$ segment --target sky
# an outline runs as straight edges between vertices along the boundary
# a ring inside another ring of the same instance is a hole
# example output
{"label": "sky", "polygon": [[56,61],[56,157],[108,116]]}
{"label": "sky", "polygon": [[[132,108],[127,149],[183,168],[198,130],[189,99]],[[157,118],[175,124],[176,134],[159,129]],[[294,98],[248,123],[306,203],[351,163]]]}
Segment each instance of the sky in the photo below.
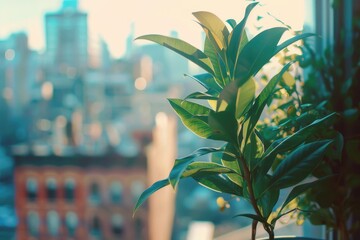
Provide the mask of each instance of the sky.
{"label": "sky", "polygon": [[[201,40],[200,35],[201,29],[199,25],[194,22],[195,18],[192,16],[192,12],[199,11],[208,11],[212,12],[224,20],[231,18],[237,20],[241,20],[248,1],[242,0],[134,0],[127,1],[120,0],[79,0],[80,9],[88,14],[88,20],[90,44],[96,47],[100,38],[104,39],[108,44],[111,52],[113,56],[118,57],[125,53],[126,39],[130,32],[132,22],[135,28],[135,37],[146,34],[155,33],[169,35],[170,31],[175,30],[179,33],[179,37],[191,43],[196,46],[199,46]],[[6,38],[13,32],[20,31],[24,31],[28,33],[30,47],[41,52],[45,50],[44,27],[44,14],[47,12],[53,12],[58,10],[61,6],[63,0],[0,0],[0,39]],[[295,28],[301,28],[304,12],[303,0],[262,0],[261,2],[264,6],[260,7],[261,11],[268,11],[283,21]]]}

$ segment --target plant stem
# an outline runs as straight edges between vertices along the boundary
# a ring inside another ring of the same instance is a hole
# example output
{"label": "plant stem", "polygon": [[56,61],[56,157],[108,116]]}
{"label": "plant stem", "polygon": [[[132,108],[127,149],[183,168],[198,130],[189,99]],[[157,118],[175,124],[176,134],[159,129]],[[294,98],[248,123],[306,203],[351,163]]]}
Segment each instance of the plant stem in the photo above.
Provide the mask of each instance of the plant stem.
{"label": "plant stem", "polygon": [[250,200],[253,207],[255,211],[258,216],[262,217],[262,215],[257,205],[257,204],[254,193],[251,178],[251,174],[249,169],[244,159],[244,158],[241,157],[239,158],[244,170],[244,178],[247,183],[247,185],[249,193]]}
{"label": "plant stem", "polygon": [[272,229],[269,227],[264,225],[264,229],[268,232],[269,236],[269,240],[274,240],[274,233],[273,229]]}
{"label": "plant stem", "polygon": [[[246,163],[244,158],[240,157],[239,158],[239,159],[244,171],[244,178],[247,183],[248,190],[251,203],[257,215],[263,218],[262,214],[259,208],[258,207],[253,188],[251,178],[251,174],[249,169]],[[272,228],[265,222],[263,222],[263,226],[266,231],[268,232],[269,236],[269,240],[273,240],[274,238],[274,233]],[[256,236],[256,224],[254,230],[254,223],[255,225],[254,221],[252,227],[252,239],[254,240]],[[257,225],[257,220],[256,223]]]}
{"label": "plant stem", "polygon": [[253,220],[252,225],[252,235],[251,239],[254,240],[255,240],[256,236],[256,230],[258,222],[257,220]]}

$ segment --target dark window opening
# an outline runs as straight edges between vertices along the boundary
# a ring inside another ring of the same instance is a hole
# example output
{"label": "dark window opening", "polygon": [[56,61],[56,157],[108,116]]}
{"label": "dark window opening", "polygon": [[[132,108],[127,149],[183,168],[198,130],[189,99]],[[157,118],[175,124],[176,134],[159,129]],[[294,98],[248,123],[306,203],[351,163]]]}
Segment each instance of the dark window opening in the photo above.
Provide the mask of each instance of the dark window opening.
{"label": "dark window opening", "polygon": [[65,182],[64,192],[65,198],[66,201],[70,203],[73,202],[74,202],[75,198],[75,183],[73,179],[67,179]]}
{"label": "dark window opening", "polygon": [[123,234],[124,230],[124,221],[122,216],[118,214],[116,214],[112,216],[112,230],[113,234],[117,236],[121,236]]}
{"label": "dark window opening", "polygon": [[49,202],[54,202],[56,199],[56,195],[57,187],[56,180],[53,178],[51,178],[47,180],[46,185],[46,192],[47,198]]}
{"label": "dark window opening", "polygon": [[110,193],[110,198],[111,202],[115,204],[117,203],[121,203],[122,199],[122,186],[120,182],[112,182],[109,189]]}
{"label": "dark window opening", "polygon": [[38,185],[36,180],[32,178],[31,178],[27,180],[26,185],[26,190],[27,200],[31,202],[35,202],[37,198],[38,189]]}
{"label": "dark window opening", "polygon": [[98,184],[96,183],[92,183],[90,187],[90,189],[89,202],[94,205],[96,205],[100,204],[101,200],[100,189]]}
{"label": "dark window opening", "polygon": [[92,219],[90,227],[90,234],[94,237],[100,237],[101,235],[101,224],[100,219],[96,216]]}

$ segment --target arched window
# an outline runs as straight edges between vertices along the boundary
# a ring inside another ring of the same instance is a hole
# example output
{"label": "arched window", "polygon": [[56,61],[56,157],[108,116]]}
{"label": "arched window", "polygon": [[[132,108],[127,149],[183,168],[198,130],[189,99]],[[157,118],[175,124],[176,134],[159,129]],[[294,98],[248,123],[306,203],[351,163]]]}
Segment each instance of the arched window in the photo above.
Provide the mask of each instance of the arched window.
{"label": "arched window", "polygon": [[90,204],[95,205],[96,205],[100,204],[101,200],[100,188],[98,184],[95,182],[94,182],[90,185],[90,189],[89,200]]}
{"label": "arched window", "polygon": [[123,234],[124,230],[124,222],[123,217],[119,214],[113,214],[111,220],[111,225],[113,234],[117,236],[121,236]]}
{"label": "arched window", "polygon": [[38,213],[34,211],[30,211],[27,215],[27,222],[28,230],[30,235],[35,237],[39,235],[40,223],[40,218]]}
{"label": "arched window", "polygon": [[57,186],[56,179],[54,178],[49,178],[48,180],[47,178],[46,185],[46,192],[48,201],[53,202],[56,200],[56,196]]}
{"label": "arched window", "polygon": [[90,234],[94,237],[100,237],[101,235],[101,222],[99,218],[100,217],[94,216],[92,220],[91,219],[90,228]]}
{"label": "arched window", "polygon": [[78,218],[76,214],[77,213],[71,212],[67,212],[66,216],[65,217],[65,222],[68,234],[70,235],[68,236],[75,236],[77,227],[78,225]]}
{"label": "arched window", "polygon": [[38,184],[36,180],[37,179],[32,178],[28,178],[26,182],[26,190],[27,200],[32,202],[36,201],[38,192]]}
{"label": "arched window", "polygon": [[64,192],[65,200],[68,202],[74,202],[75,198],[75,183],[74,179],[70,178],[69,178],[65,180],[64,188]]}
{"label": "arched window", "polygon": [[110,196],[110,200],[111,202],[116,204],[117,203],[121,203],[122,199],[123,188],[122,187],[121,183],[117,181],[115,181],[111,183],[109,191]]}
{"label": "arched window", "polygon": [[57,212],[53,210],[52,210],[47,213],[47,227],[48,231],[51,236],[57,236],[59,233],[60,224],[60,220],[59,216]]}

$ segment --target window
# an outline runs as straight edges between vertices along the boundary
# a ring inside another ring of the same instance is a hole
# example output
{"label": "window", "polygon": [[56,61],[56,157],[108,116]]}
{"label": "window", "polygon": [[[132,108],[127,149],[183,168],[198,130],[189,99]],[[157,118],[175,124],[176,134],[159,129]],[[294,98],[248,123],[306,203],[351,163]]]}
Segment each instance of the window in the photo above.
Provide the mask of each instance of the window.
{"label": "window", "polygon": [[94,237],[100,237],[101,235],[101,223],[99,217],[95,216],[91,221],[90,226],[90,234]]}
{"label": "window", "polygon": [[121,183],[117,181],[115,181],[111,183],[109,191],[110,196],[110,200],[111,202],[116,204],[117,203],[121,203],[122,199],[122,195],[123,189]]}
{"label": "window", "polygon": [[38,185],[36,179],[32,178],[28,178],[26,182],[26,190],[27,200],[31,202],[37,201],[35,200],[37,199]]}
{"label": "window", "polygon": [[65,217],[65,222],[68,234],[70,235],[68,236],[75,236],[76,232],[76,229],[78,225],[78,218],[76,214],[77,213],[72,212],[68,212]]}
{"label": "window", "polygon": [[27,222],[28,230],[30,235],[35,237],[39,235],[40,222],[40,218],[37,212],[33,211],[30,211],[27,216]]}
{"label": "window", "polygon": [[57,236],[59,234],[60,222],[59,216],[57,212],[52,210],[47,213],[47,225],[48,233],[52,236]]}
{"label": "window", "polygon": [[101,200],[100,189],[98,184],[94,182],[90,186],[90,191],[89,200],[90,204],[95,205],[96,205],[100,204]]}
{"label": "window", "polygon": [[117,236],[119,236],[123,234],[124,228],[124,222],[123,217],[119,214],[114,214],[112,217],[111,221],[112,233]]}
{"label": "window", "polygon": [[69,202],[74,202],[75,198],[75,181],[71,178],[67,179],[66,180],[64,186],[64,196],[66,201]]}
{"label": "window", "polygon": [[57,184],[55,179],[53,178],[49,178],[46,182],[46,192],[47,198],[49,202],[54,202],[56,199]]}

